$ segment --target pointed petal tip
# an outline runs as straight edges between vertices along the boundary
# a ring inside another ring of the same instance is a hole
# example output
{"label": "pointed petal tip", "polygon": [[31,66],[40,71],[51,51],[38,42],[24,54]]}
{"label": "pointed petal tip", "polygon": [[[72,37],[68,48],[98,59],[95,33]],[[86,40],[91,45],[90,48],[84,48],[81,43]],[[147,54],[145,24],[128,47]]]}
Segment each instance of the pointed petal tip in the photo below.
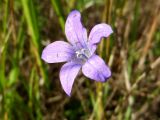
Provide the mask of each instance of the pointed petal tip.
{"label": "pointed petal tip", "polygon": [[66,88],[64,88],[66,87],[62,85],[62,88],[66,95],[69,97],[71,96],[71,90],[70,90]]}
{"label": "pointed petal tip", "polygon": [[[95,80],[100,82],[104,82],[108,80],[111,76],[111,71],[108,66],[107,66],[103,60],[103,59],[96,55],[93,55],[92,57],[88,59],[88,60],[82,67],[82,71],[85,76],[93,80]],[[97,65],[98,63],[98,67]]]}
{"label": "pointed petal tip", "polygon": [[45,47],[44,50],[42,52],[41,59],[47,63],[54,63],[51,61],[50,60],[51,57],[47,55],[47,52]]}
{"label": "pointed petal tip", "polygon": [[110,72],[110,75],[106,77],[104,81],[102,82],[106,82],[111,78],[112,74]]}
{"label": "pointed petal tip", "polygon": [[113,29],[112,29],[111,25],[104,23],[101,24],[105,26],[106,26],[106,31],[107,31],[109,35],[108,36],[113,33]]}
{"label": "pointed petal tip", "polygon": [[113,32],[113,30],[110,25],[110,32],[112,35]]}
{"label": "pointed petal tip", "polygon": [[66,93],[68,97],[71,97],[71,93]]}
{"label": "pointed petal tip", "polygon": [[69,15],[72,14],[77,14],[75,13],[79,14],[81,13],[77,10],[75,9],[73,10],[69,13]]}
{"label": "pointed petal tip", "polygon": [[68,97],[71,97],[71,90],[69,90],[63,87],[66,87],[62,85],[62,88],[65,93]]}
{"label": "pointed petal tip", "polygon": [[106,72],[104,74],[104,80],[105,78],[104,82],[108,81],[108,80],[112,75],[112,73],[109,67],[106,67]]}
{"label": "pointed petal tip", "polygon": [[52,43],[47,45],[43,50],[41,56],[41,57],[45,62],[50,63],[54,63],[65,62],[71,60],[72,57],[74,52],[73,49],[73,48],[69,43],[62,41],[56,41]]}
{"label": "pointed petal tip", "polygon": [[87,39],[87,32],[84,27],[81,20],[81,14],[78,10],[74,10],[70,12],[66,20],[65,27],[65,32],[67,40],[74,46],[79,47],[80,44],[80,48],[81,47],[86,45],[86,43],[85,39]]}
{"label": "pointed petal tip", "polygon": [[90,52],[94,53],[95,51],[97,46],[94,46],[100,43],[103,37],[104,38],[105,37],[106,38],[110,36],[113,32],[112,28],[109,24],[103,23],[100,24],[98,24],[93,27],[90,32],[88,40],[91,46],[92,48],[93,46],[93,50]]}
{"label": "pointed petal tip", "polygon": [[71,62],[67,62],[69,63],[65,63],[62,67],[60,71],[60,74],[59,75],[61,84],[64,91],[68,96],[71,96],[72,87],[75,79],[78,74],[81,67],[81,65],[76,64],[78,63]]}
{"label": "pointed petal tip", "polygon": [[47,58],[45,52],[45,48],[42,52],[41,57],[41,59],[45,61],[46,62],[47,62]]}
{"label": "pointed petal tip", "polygon": [[108,81],[111,76],[112,76],[111,73],[108,73],[108,76],[103,76],[99,79],[96,80],[97,79],[93,79],[97,81],[100,82],[104,83]]}
{"label": "pointed petal tip", "polygon": [[112,28],[111,27],[110,25],[110,34],[112,34],[114,32]]}
{"label": "pointed petal tip", "polygon": [[78,16],[79,18],[81,15],[81,13],[77,10],[73,10],[69,13],[68,18],[73,18]]}

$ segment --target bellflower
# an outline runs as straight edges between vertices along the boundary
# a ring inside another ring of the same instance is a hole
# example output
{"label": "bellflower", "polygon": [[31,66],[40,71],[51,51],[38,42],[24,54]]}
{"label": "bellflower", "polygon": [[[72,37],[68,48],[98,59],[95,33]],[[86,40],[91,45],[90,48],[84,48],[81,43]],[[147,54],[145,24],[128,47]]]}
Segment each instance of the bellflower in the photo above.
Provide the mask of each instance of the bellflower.
{"label": "bellflower", "polygon": [[97,46],[100,42],[102,37],[107,37],[113,32],[110,26],[104,23],[98,24],[93,27],[87,39],[87,31],[83,26],[81,22],[81,15],[79,11],[75,10],[69,14],[65,24],[65,32],[67,39],[69,43],[62,41],[57,41],[52,43],[45,47],[42,53],[42,58],[45,62],[50,63],[67,62],[62,67],[59,75],[61,84],[66,94],[70,96],[71,90],[75,79],[77,75],[81,68],[84,75],[89,78],[98,81],[103,82],[107,80],[111,75],[111,72],[109,68],[101,58],[97,55],[95,53]]}

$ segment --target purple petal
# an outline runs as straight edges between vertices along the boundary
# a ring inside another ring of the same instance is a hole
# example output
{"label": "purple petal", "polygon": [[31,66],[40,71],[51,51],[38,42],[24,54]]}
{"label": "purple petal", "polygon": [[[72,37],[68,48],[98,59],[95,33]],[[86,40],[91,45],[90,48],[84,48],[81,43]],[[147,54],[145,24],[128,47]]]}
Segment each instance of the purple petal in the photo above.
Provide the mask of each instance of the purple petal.
{"label": "purple petal", "polygon": [[79,11],[75,10],[73,11],[69,14],[65,24],[65,30],[66,36],[68,40],[71,44],[75,46],[80,45],[79,47],[84,47],[86,44],[87,38],[86,40],[87,36],[87,32],[85,28],[83,26],[81,22],[81,15]]}
{"label": "purple petal", "polygon": [[92,50],[92,54],[96,49],[96,44],[100,43],[100,42],[103,37],[108,37],[112,32],[113,34],[112,27],[111,29],[110,25],[103,23],[101,24],[95,25],[92,29],[89,36],[89,43],[91,46],[92,48],[93,46]]}
{"label": "purple petal", "polygon": [[77,76],[78,73],[81,67],[81,65],[79,64],[77,64],[73,62],[67,62],[69,63],[64,64],[61,69],[60,72],[60,81],[63,88],[67,95],[70,96],[71,91],[73,84],[74,81],[76,76]]}
{"label": "purple petal", "polygon": [[82,67],[82,71],[84,75],[91,79],[102,82],[106,81],[106,79],[107,79],[111,76],[111,72],[108,66],[106,66],[105,62],[98,56],[97,55],[93,55],[92,57],[88,59],[88,60]]}
{"label": "purple petal", "polygon": [[67,42],[61,41],[58,41],[54,42],[45,47],[42,53],[42,54],[41,58],[48,63],[52,63],[63,62],[71,60],[73,56],[74,52],[73,47],[69,44]]}

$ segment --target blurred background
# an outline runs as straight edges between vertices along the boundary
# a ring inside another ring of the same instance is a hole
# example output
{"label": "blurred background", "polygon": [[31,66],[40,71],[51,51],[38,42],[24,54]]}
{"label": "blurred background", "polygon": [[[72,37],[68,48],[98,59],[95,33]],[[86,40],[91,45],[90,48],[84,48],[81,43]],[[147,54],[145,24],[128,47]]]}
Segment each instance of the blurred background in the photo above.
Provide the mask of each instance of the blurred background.
{"label": "blurred background", "polygon": [[[0,120],[108,120],[160,120],[160,0],[0,0]],[[81,74],[76,79],[72,91],[71,97],[67,96],[62,89],[59,78],[59,71],[62,64],[47,64],[40,59],[43,48],[50,43],[61,39],[65,41],[64,26],[67,16],[73,8],[81,11],[83,24],[87,29],[88,33],[94,25],[104,22],[109,24],[112,26],[114,33],[108,38],[103,40],[100,44],[97,52],[105,61],[110,67],[112,71],[112,76],[106,83],[99,83],[88,79]]]}

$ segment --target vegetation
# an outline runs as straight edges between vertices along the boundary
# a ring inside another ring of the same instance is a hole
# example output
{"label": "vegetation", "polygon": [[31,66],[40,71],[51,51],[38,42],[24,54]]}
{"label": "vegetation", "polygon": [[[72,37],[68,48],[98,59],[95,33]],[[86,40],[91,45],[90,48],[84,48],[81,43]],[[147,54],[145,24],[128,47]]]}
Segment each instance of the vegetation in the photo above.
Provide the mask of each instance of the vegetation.
{"label": "vegetation", "polygon": [[[156,0],[71,0],[0,0],[0,119],[5,120],[64,120],[62,119],[72,120],[155,120],[160,119],[160,47],[160,1]],[[59,79],[59,72],[61,64],[46,64],[41,58],[42,49],[48,44],[57,40],[62,39],[66,40],[64,32],[64,26],[66,18],[69,12],[74,9],[81,11],[83,22],[89,32],[92,27],[98,23],[104,22],[109,24],[113,27],[114,32],[108,40],[104,39],[98,49],[97,53],[103,57],[106,62],[110,67],[112,71],[112,76],[106,83],[100,83],[87,79],[81,74],[76,78],[71,97],[68,97],[64,92],[61,87]]]}

